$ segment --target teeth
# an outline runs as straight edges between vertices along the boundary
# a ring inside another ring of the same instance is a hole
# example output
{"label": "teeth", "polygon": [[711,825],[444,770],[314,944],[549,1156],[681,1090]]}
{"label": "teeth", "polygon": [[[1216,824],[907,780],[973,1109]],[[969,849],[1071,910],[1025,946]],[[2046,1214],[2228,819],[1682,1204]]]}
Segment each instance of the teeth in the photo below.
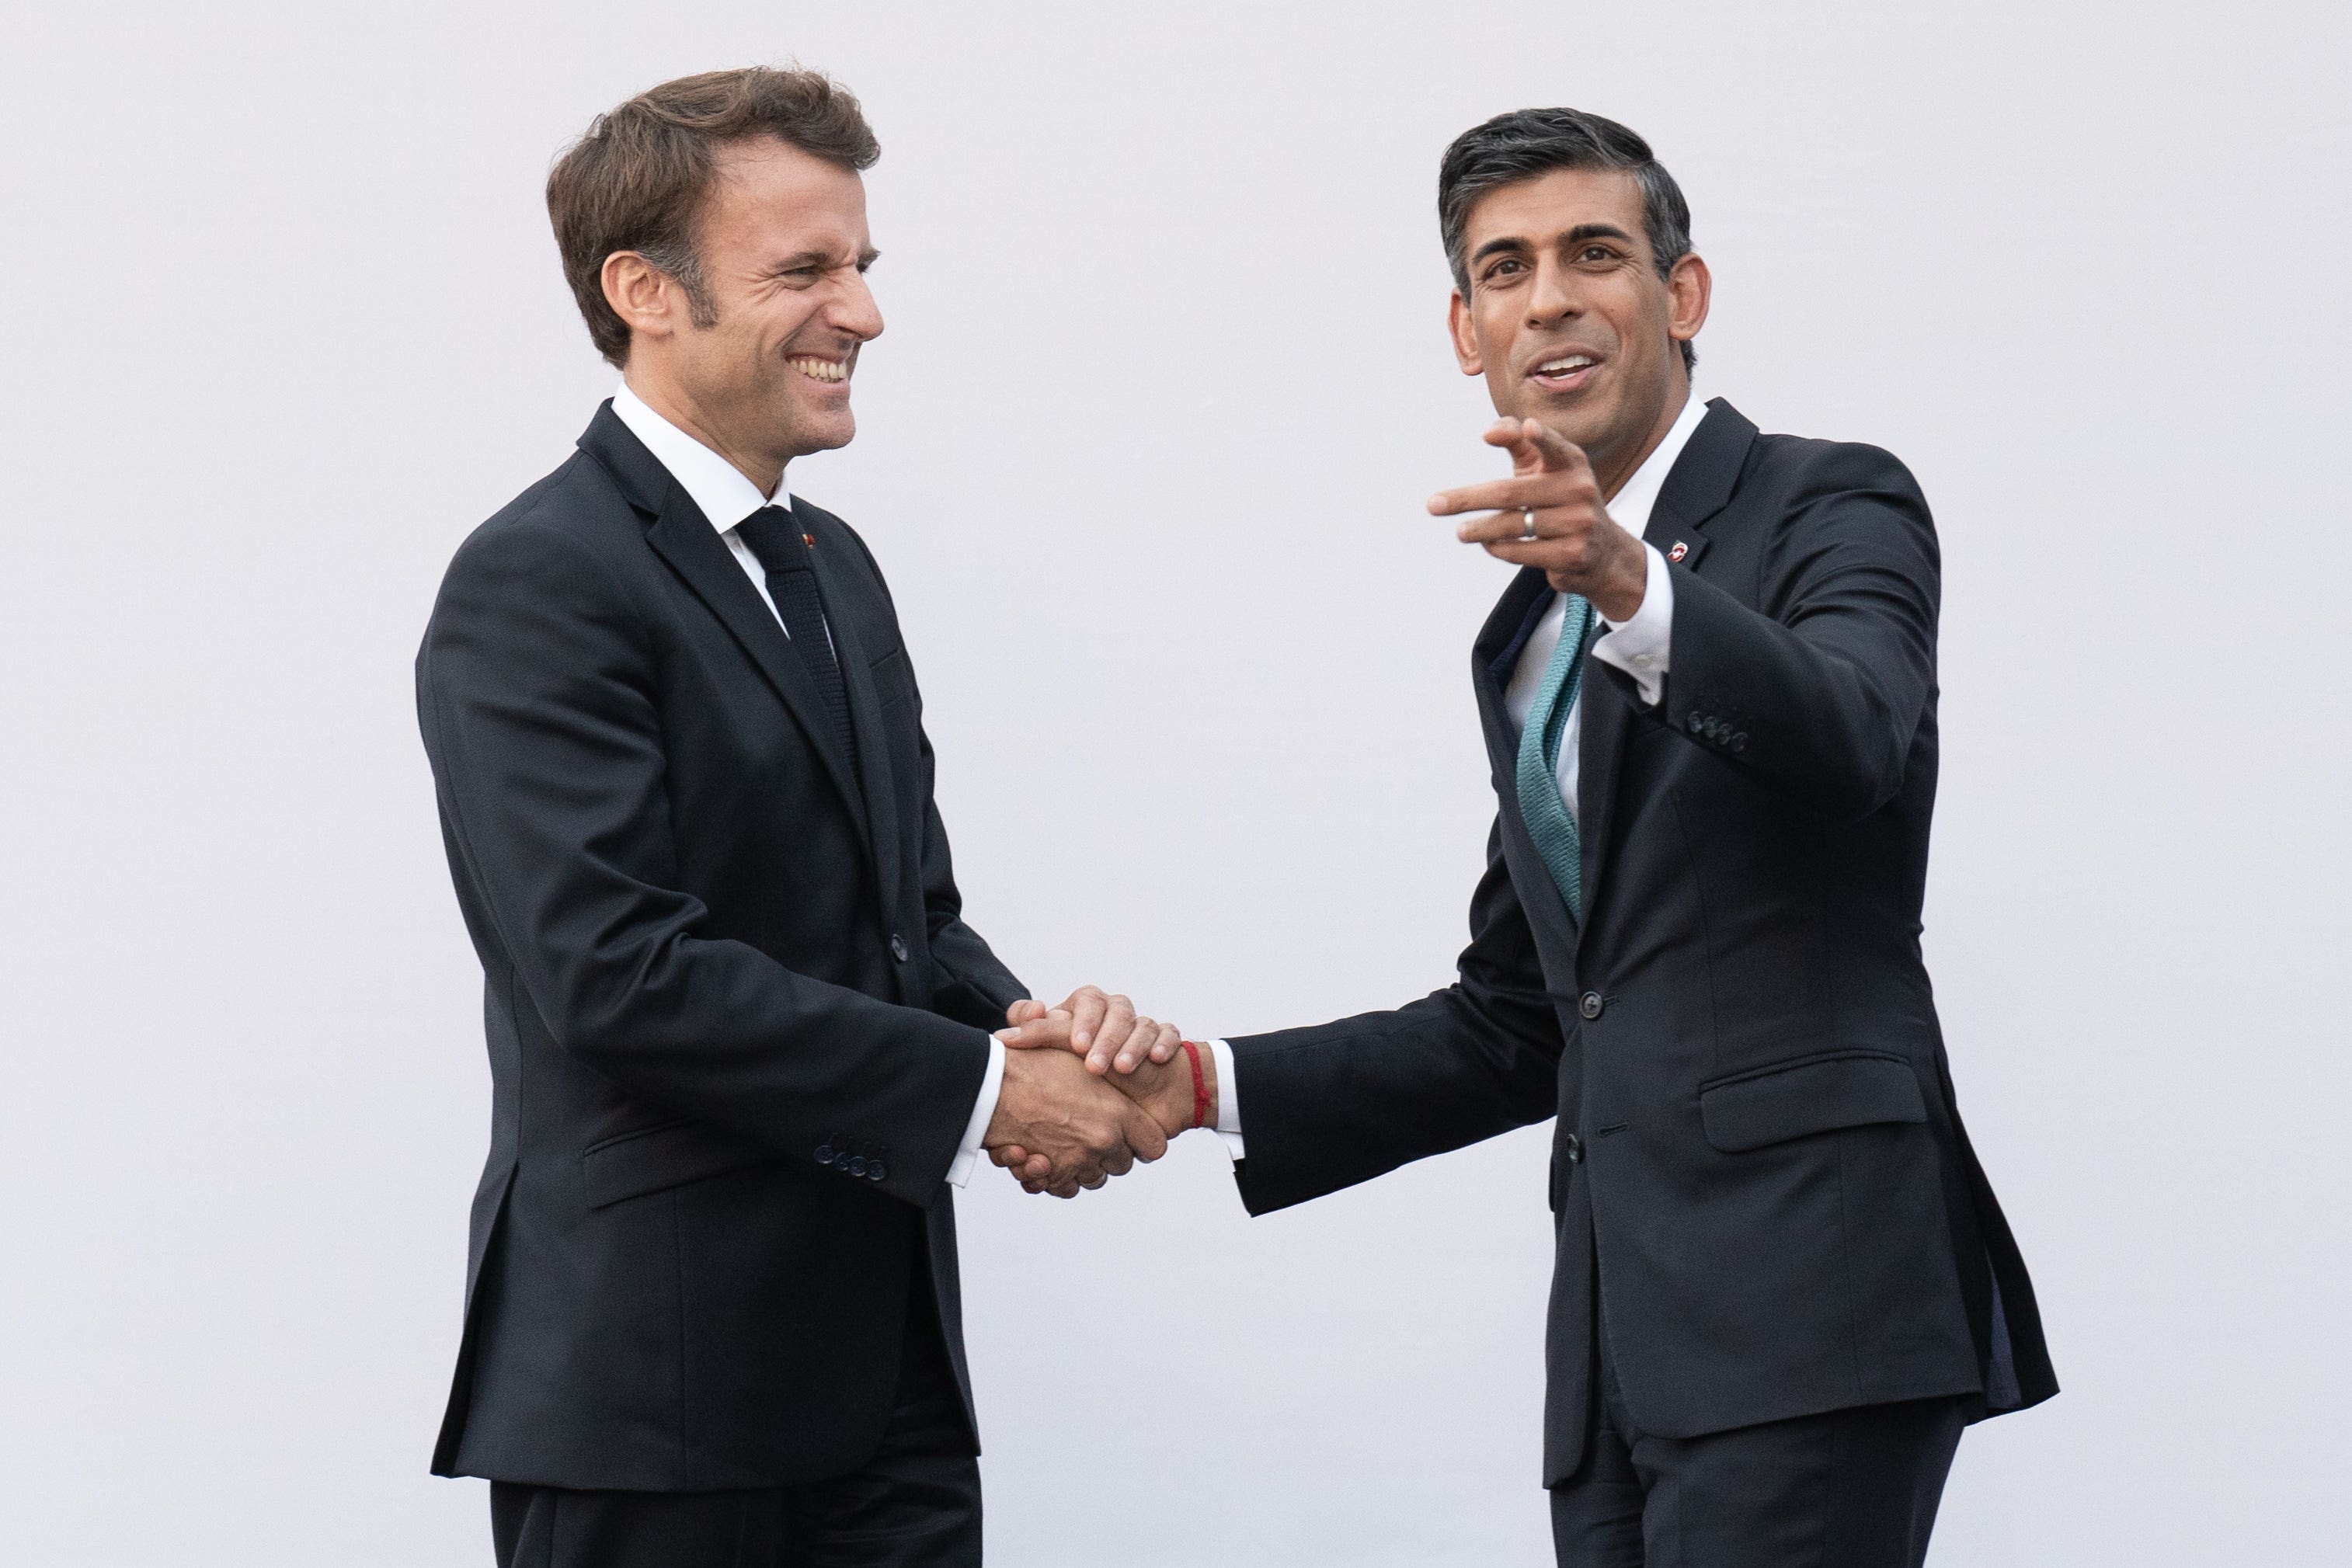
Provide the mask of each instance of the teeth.
{"label": "teeth", "polygon": [[837,382],[848,379],[848,371],[845,364],[814,358],[796,358],[788,361],[793,368],[820,381]]}
{"label": "teeth", "polygon": [[1594,362],[1588,356],[1575,355],[1545,363],[1538,367],[1538,373],[1560,373],[1590,366]]}

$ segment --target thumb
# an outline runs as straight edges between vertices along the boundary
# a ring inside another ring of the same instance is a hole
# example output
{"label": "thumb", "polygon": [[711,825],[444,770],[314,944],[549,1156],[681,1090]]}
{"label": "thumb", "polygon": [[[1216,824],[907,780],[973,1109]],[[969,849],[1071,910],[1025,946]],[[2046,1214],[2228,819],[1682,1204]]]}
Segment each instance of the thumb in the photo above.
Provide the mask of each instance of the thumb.
{"label": "thumb", "polygon": [[1047,1012],[1046,1005],[1037,999],[1025,998],[1013,1002],[1006,1009],[1007,1023],[1017,1026],[1044,1016]]}
{"label": "thumb", "polygon": [[[1581,448],[1555,431],[1535,420],[1521,421],[1524,448],[1533,461],[1536,471],[1560,472],[1588,465],[1589,460]],[[1522,446],[1515,445],[1513,449],[1515,460],[1518,458]]]}
{"label": "thumb", "polygon": [[1156,1121],[1139,1107],[1129,1105],[1123,1120],[1123,1132],[1128,1145],[1139,1160],[1149,1163],[1160,1159],[1168,1150],[1168,1138]]}
{"label": "thumb", "polygon": [[1540,452],[1529,432],[1540,428],[1534,421],[1505,418],[1499,420],[1485,433],[1483,439],[1486,444],[1507,450],[1512,459],[1515,476],[1538,472],[1542,466]]}
{"label": "thumb", "polygon": [[1023,1050],[1056,1047],[1074,1051],[1070,1037],[1070,1023],[1066,1017],[1034,1019],[1027,1023],[997,1030],[994,1037],[1011,1049]]}

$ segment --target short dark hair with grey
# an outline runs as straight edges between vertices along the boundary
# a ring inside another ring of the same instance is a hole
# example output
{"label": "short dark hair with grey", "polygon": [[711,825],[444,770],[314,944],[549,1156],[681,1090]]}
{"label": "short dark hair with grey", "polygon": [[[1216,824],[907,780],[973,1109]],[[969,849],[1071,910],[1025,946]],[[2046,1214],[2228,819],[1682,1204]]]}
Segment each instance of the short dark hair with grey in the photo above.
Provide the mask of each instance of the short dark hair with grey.
{"label": "short dark hair with grey", "polygon": [[[1616,121],[1570,108],[1527,109],[1496,116],[1455,138],[1440,162],[1438,205],[1442,239],[1455,284],[1466,300],[1470,295],[1464,238],[1468,214],[1478,200],[1497,188],[1561,169],[1621,171],[1633,175],[1642,194],[1644,231],[1659,277],[1668,277],[1675,262],[1691,251],[1689,209],[1680,188],[1641,136]],[[1696,363],[1694,346],[1686,340],[1679,345],[1686,371]]]}

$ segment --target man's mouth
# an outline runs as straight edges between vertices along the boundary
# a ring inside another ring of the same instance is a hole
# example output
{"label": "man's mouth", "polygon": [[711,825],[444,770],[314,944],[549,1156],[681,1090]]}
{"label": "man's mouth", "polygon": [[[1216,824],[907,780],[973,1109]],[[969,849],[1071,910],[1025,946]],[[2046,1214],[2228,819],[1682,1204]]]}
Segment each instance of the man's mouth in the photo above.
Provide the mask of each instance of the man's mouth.
{"label": "man's mouth", "polygon": [[850,363],[846,361],[836,361],[810,356],[796,356],[787,359],[787,364],[803,374],[822,383],[845,383],[850,378]]}
{"label": "man's mouth", "polygon": [[1586,384],[1599,367],[1599,361],[1588,354],[1573,352],[1553,357],[1538,363],[1528,372],[1528,379],[1544,391],[1555,392],[1571,392]]}

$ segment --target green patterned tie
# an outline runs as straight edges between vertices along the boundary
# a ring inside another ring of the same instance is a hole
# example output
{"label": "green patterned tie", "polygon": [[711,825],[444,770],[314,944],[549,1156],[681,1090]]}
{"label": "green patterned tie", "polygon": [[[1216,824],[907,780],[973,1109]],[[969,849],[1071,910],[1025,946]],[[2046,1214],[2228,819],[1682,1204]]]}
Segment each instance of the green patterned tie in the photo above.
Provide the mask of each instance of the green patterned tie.
{"label": "green patterned tie", "polygon": [[1563,594],[1564,609],[1560,636],[1527,716],[1517,755],[1517,785],[1523,821],[1570,915],[1580,921],[1580,834],[1577,819],[1563,800],[1556,772],[1565,724],[1577,701],[1583,664],[1584,643],[1593,622],[1593,609],[1582,595]]}

